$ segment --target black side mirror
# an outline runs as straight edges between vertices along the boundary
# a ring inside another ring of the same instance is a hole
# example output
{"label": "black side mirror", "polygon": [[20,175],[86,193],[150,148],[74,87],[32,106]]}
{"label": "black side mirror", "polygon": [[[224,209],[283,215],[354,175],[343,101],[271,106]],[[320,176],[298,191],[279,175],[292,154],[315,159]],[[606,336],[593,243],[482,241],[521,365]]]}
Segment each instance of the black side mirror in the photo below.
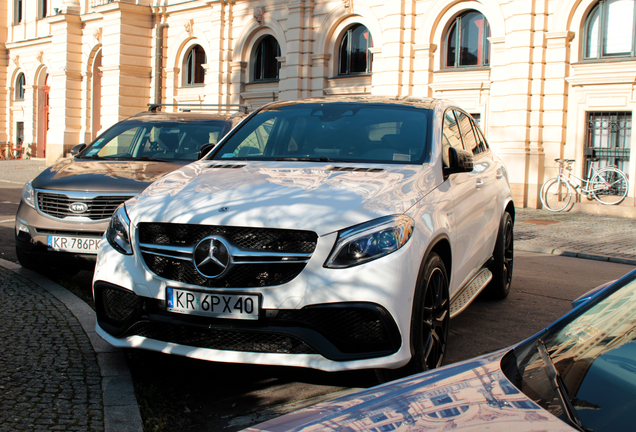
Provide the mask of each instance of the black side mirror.
{"label": "black side mirror", "polygon": [[444,168],[443,171],[444,176],[446,177],[452,174],[464,172],[469,172],[473,171],[473,157],[472,153],[462,149],[457,149],[453,147],[450,147],[448,156],[449,166]]}
{"label": "black side mirror", "polygon": [[86,144],[79,144],[71,148],[71,156],[75,157],[76,156],[80,154],[86,147]]}
{"label": "black side mirror", "polygon": [[215,146],[215,144],[210,143],[206,143],[208,144],[205,144],[199,149],[197,161],[201,159],[209,153]]}

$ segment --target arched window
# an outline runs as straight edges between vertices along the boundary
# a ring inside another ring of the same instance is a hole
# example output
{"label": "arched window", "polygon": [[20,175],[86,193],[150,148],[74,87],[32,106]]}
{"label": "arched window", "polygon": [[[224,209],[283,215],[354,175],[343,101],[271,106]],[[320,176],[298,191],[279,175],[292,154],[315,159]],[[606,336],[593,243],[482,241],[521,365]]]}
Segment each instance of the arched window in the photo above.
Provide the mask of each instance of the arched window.
{"label": "arched window", "polygon": [[597,59],[611,57],[634,56],[634,29],[635,9],[634,0],[601,0],[589,13],[585,26],[585,46],[584,50],[586,59]]}
{"label": "arched window", "polygon": [[490,45],[487,38],[490,36],[490,27],[486,18],[479,12],[473,10],[465,13],[457,17],[450,26],[446,35],[445,42],[446,46],[445,53],[445,68],[489,66],[490,62]]}
{"label": "arched window", "polygon": [[205,75],[205,71],[202,65],[206,63],[206,55],[204,49],[199,45],[195,45],[188,54],[185,66],[185,85],[196,85],[204,83]]}
{"label": "arched window", "polygon": [[25,77],[24,73],[20,73],[17,78],[16,80],[15,89],[15,100],[24,100],[25,92]]}
{"label": "arched window", "polygon": [[344,34],[340,45],[339,58],[339,66],[338,75],[353,75],[358,74],[371,73],[372,69],[372,54],[369,50],[373,45],[372,37],[367,28],[362,25],[358,24],[349,28]]}
{"label": "arched window", "polygon": [[257,46],[254,64],[254,81],[279,80],[280,63],[277,58],[281,55],[279,43],[277,41],[273,36],[269,35],[261,40]]}

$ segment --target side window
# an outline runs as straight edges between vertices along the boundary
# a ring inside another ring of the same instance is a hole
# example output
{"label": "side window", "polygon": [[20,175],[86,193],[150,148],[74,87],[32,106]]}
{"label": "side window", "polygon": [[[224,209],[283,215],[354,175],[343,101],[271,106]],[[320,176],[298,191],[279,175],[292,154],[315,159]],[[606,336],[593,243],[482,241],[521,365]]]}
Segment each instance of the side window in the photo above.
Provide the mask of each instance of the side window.
{"label": "side window", "polygon": [[227,155],[232,157],[234,156],[238,157],[247,156],[262,156],[272,130],[275,120],[273,118],[266,121],[259,126],[238,145],[233,154]]}
{"label": "side window", "polygon": [[442,152],[443,166],[448,167],[449,165],[448,160],[449,148],[452,147],[459,149],[464,149],[458,124],[454,114],[452,110],[448,110],[445,114],[442,134]]}
{"label": "side window", "polygon": [[466,150],[471,151],[475,155],[481,153],[477,140],[474,133],[472,123],[469,117],[462,112],[456,111],[457,118],[458,118],[463,140]]}
{"label": "side window", "polygon": [[486,152],[490,149],[485,138],[482,132],[476,123],[474,123],[473,126],[478,143],[479,146],[481,150],[481,152]]}

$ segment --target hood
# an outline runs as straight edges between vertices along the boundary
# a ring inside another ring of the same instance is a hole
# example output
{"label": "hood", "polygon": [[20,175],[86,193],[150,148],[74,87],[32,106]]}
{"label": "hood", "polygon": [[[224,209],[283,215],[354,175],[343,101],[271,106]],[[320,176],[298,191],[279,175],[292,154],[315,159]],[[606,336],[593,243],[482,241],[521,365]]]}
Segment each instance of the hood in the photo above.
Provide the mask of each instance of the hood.
{"label": "hood", "polygon": [[166,173],[181,167],[184,163],[174,163],[150,161],[140,161],[90,160],[67,158],[46,169],[33,180],[32,184],[34,188],[63,191],[139,193]]}
{"label": "hood", "polygon": [[245,162],[226,164],[222,162],[200,161],[173,172],[146,189],[133,206],[127,210],[133,224],[148,222],[263,227],[311,230],[321,235],[382,216],[404,213],[435,186],[435,176],[428,165],[396,165],[390,168],[384,166],[343,164],[338,166],[321,163],[293,162]]}
{"label": "hood", "polygon": [[507,379],[500,368],[500,362],[507,350],[494,353],[413,376],[315,405],[309,408],[288,414],[249,428],[243,432],[376,431],[389,430],[397,432],[426,431],[529,431],[574,431],[571,427],[542,409],[514,387]]}

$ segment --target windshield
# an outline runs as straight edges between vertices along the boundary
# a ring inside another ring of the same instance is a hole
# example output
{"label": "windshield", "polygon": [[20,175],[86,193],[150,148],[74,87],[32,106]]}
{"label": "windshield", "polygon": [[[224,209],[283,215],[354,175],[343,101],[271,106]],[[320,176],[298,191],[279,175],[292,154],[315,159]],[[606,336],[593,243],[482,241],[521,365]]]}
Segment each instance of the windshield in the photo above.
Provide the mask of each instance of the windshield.
{"label": "windshield", "polygon": [[[632,415],[636,410],[636,282],[634,273],[623,280],[624,286],[604,298],[583,306],[580,312],[556,323],[542,338],[549,355],[565,385],[568,397],[584,429],[597,432],[631,430],[633,419]],[[525,394],[554,415],[565,421],[567,414],[564,404],[560,402],[549,380],[546,364],[535,342],[516,349],[518,374],[507,374]]]}
{"label": "windshield", "polygon": [[215,160],[230,160],[234,159],[253,160],[337,161],[342,162],[395,163],[405,164],[429,162],[432,110],[399,105],[332,102],[328,103],[307,103],[281,106],[261,111],[247,121],[216,149],[211,157]]}
{"label": "windshield", "polygon": [[81,158],[130,160],[128,159],[173,161],[171,160],[192,161],[197,160],[198,152],[202,145],[210,143],[215,145],[230,128],[230,123],[221,120],[215,121],[165,122],[153,122],[133,120],[127,120],[117,124],[101,135],[80,154]]}

